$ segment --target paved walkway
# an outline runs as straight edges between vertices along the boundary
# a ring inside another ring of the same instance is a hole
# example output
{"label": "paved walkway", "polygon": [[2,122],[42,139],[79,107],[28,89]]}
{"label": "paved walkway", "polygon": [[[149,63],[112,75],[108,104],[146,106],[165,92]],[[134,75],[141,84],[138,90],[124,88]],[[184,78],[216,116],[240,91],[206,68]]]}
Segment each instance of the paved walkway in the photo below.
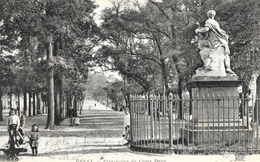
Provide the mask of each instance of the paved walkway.
{"label": "paved walkway", "polygon": [[[63,161],[68,162],[170,162],[175,161],[179,162],[191,161],[224,162],[232,162],[236,159],[234,155],[218,155],[210,156],[188,155],[169,155],[155,154],[140,152],[135,152],[129,149],[127,146],[123,145],[125,142],[121,136],[124,112],[117,112],[109,108],[94,101],[86,101],[84,104],[81,116],[81,122],[80,126],[69,126],[69,119],[65,119],[61,126],[58,126],[56,130],[52,131],[42,129],[39,147],[39,156],[32,156],[28,142],[24,147],[28,148],[28,152],[22,153],[18,156],[21,162],[35,161],[40,162],[52,161],[63,162]],[[27,123],[36,122],[45,116],[36,116],[34,117],[28,117]],[[8,136],[0,136],[0,143],[2,147],[7,140]],[[246,156],[245,161],[256,161],[255,159],[259,156]],[[0,151],[0,161],[5,160],[4,154]],[[30,131],[30,126],[26,127],[26,131]],[[2,127],[4,128],[3,122]]]}

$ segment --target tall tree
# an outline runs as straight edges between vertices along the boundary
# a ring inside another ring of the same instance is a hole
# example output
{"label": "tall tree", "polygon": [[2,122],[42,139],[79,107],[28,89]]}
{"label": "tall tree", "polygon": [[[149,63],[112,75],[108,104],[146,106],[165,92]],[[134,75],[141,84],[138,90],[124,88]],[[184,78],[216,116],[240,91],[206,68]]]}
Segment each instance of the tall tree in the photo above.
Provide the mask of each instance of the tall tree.
{"label": "tall tree", "polygon": [[[260,70],[259,62],[260,56],[260,22],[259,18],[260,10],[260,2],[256,0],[250,0],[246,1],[238,0],[234,0],[229,3],[225,3],[218,8],[219,19],[222,23],[224,28],[226,28],[230,37],[231,59],[234,70],[238,75],[241,79],[245,80],[251,91],[250,98],[253,100],[252,105],[254,107],[256,103],[255,102],[256,96],[260,94],[260,81],[259,83]],[[260,110],[260,107],[256,108]]]}
{"label": "tall tree", "polygon": [[[6,35],[8,35],[9,42],[18,42],[18,44],[27,39],[32,37],[36,37],[38,41],[38,46],[44,49],[40,51],[42,55],[50,54],[54,48],[53,47],[52,41],[54,42],[58,39],[63,39],[60,42],[64,43],[66,48],[63,48],[59,57],[49,58],[46,62],[46,57],[40,58],[41,60],[42,68],[46,70],[43,74],[49,76],[49,86],[52,86],[51,77],[49,69],[60,67],[67,70],[65,72],[71,73],[68,71],[76,71],[83,76],[86,76],[86,62],[90,60],[91,54],[93,47],[92,39],[95,39],[94,34],[98,31],[93,19],[93,9],[96,7],[92,1],[88,0],[77,0],[73,1],[67,0],[39,0],[35,1],[27,0],[23,1],[15,0],[9,1],[5,0],[1,2],[1,8],[3,8],[5,12],[1,16]],[[53,99],[50,99],[49,107],[50,111],[48,111],[50,117],[47,123],[47,128],[53,129],[54,114],[52,113],[54,108],[51,103]],[[79,45],[87,49],[88,53],[83,57],[74,57],[75,52],[79,47]],[[33,58],[40,59],[36,57],[30,57],[32,62],[36,62]],[[72,62],[71,66],[66,66],[66,62]],[[30,56],[37,56],[36,53],[31,53]],[[76,68],[72,67],[83,66],[84,67]],[[79,40],[83,42],[78,43]],[[50,91],[52,88],[48,87]],[[78,64],[79,61],[82,64]]]}
{"label": "tall tree", "polygon": [[53,58],[53,41],[51,38],[49,42],[47,45],[48,50],[47,55],[47,57],[49,64],[47,85],[48,89],[48,113],[47,124],[46,128],[53,129],[54,129],[54,96],[54,68],[52,64]]}
{"label": "tall tree", "polygon": [[[153,28],[151,19],[149,19],[151,15],[140,7],[139,10],[129,9],[125,9],[122,5],[124,1],[121,1],[121,3],[114,3],[113,8],[104,10],[103,15],[104,22],[102,24],[102,35],[105,40],[110,43],[110,46],[106,45],[99,51],[104,53],[103,57],[111,59],[106,59],[107,63],[112,63],[112,69],[119,70],[122,75],[127,77],[129,82],[131,80],[139,83],[142,87],[144,91],[152,91],[152,85],[158,76],[153,75],[154,73],[158,73],[158,70],[162,72],[157,66],[158,65],[164,68],[164,58],[160,58],[160,52],[157,47],[161,45],[162,43],[159,37],[162,36],[157,33],[155,28]],[[135,67],[139,67],[138,69]]]}

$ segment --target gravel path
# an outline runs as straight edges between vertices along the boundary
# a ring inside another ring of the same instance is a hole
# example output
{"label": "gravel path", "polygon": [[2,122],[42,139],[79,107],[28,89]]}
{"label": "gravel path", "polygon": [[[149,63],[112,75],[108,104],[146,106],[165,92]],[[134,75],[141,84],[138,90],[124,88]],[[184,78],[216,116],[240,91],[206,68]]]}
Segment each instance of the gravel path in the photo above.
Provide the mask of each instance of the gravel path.
{"label": "gravel path", "polygon": [[[94,101],[85,101],[82,114],[81,115],[81,122],[80,126],[69,126],[69,119],[65,119],[62,124],[52,131],[44,129],[46,120],[46,116],[27,117],[26,124],[27,124],[26,128],[27,134],[30,130],[30,126],[34,123],[39,124],[42,129],[40,129],[41,139],[40,137],[39,152],[39,156],[32,156],[28,143],[19,147],[24,147],[28,149],[28,152],[22,153],[18,156],[21,162],[44,162],[48,161],[55,162],[111,162],[166,162],[179,161],[183,162],[187,161],[216,162],[233,162],[235,159],[235,155],[218,155],[210,156],[188,155],[169,155],[155,154],[140,152],[135,152],[129,149],[129,147],[124,145],[125,142],[121,136],[122,132],[123,119],[124,113],[122,112],[117,112]],[[8,137],[6,133],[5,122],[0,122],[0,146],[4,146],[7,141]],[[249,161],[257,161],[254,159],[260,157],[253,155],[255,156],[246,156],[244,160]],[[5,159],[3,152],[0,152],[0,161],[4,161]],[[91,104],[91,110],[88,109]],[[96,108],[94,105],[96,102]]]}

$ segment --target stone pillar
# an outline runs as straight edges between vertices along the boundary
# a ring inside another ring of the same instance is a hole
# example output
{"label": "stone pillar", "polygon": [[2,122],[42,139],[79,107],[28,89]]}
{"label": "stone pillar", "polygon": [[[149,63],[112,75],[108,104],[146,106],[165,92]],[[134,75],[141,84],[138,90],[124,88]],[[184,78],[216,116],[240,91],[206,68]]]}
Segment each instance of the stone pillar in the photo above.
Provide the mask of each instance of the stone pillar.
{"label": "stone pillar", "polygon": [[191,111],[192,119],[186,124],[183,132],[184,137],[187,141],[196,143],[223,142],[233,142],[243,138],[248,139],[248,128],[243,125],[239,119],[239,108],[240,102],[238,90],[238,86],[243,85],[243,81],[235,80],[237,79],[229,80],[223,79],[226,77],[218,77],[212,78],[211,79],[197,80],[187,83],[187,85],[190,90],[192,98],[191,107],[190,106]]}
{"label": "stone pillar", "polygon": [[221,121],[225,120],[238,121],[239,119],[239,94],[237,90],[238,86],[244,82],[241,81],[196,81],[188,83],[188,85],[191,90],[191,95],[193,96],[192,109],[194,119],[198,121],[198,122],[207,121],[219,120]]}

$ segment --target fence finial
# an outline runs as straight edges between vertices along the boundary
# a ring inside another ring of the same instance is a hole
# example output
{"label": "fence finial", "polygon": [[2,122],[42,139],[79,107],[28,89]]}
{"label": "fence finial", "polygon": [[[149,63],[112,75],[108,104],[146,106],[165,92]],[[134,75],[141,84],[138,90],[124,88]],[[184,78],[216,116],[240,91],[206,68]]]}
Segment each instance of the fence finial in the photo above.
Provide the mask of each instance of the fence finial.
{"label": "fence finial", "polygon": [[142,100],[146,100],[144,99],[146,98],[144,94],[142,94],[141,97]]}
{"label": "fence finial", "polygon": [[173,95],[171,91],[169,94],[169,98],[172,99],[173,97]]}
{"label": "fence finial", "polygon": [[149,98],[151,99],[155,99],[154,98],[155,95],[151,93],[150,95],[149,93]]}

